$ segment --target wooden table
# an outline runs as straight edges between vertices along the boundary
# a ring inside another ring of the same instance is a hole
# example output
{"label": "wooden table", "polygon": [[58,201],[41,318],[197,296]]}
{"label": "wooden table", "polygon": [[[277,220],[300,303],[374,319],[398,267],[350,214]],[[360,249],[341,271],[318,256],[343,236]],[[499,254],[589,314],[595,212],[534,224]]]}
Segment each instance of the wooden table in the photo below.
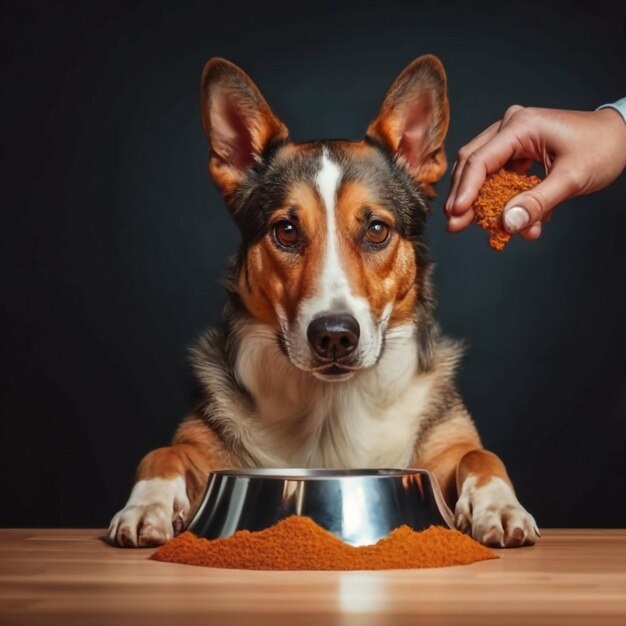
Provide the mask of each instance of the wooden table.
{"label": "wooden table", "polygon": [[266,572],[210,569],[148,561],[151,550],[116,549],[101,542],[102,530],[0,530],[0,624],[56,626],[126,624],[182,626],[192,624],[229,626],[238,624],[316,626],[393,624],[529,626],[562,624],[588,626],[626,624],[626,530],[545,530],[540,544],[531,548],[498,551],[501,559],[442,569],[371,572]]}

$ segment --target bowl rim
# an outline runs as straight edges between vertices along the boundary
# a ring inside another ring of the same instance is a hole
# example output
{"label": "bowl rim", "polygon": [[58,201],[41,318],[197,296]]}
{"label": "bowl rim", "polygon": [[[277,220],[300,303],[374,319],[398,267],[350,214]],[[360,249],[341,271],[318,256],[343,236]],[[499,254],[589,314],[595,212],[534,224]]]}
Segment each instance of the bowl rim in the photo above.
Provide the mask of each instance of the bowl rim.
{"label": "bowl rim", "polygon": [[429,470],[418,468],[352,468],[348,469],[340,468],[231,468],[212,471],[210,475],[219,475],[227,477],[272,480],[328,480],[364,478],[385,479],[400,478],[408,476],[423,475],[431,477]]}

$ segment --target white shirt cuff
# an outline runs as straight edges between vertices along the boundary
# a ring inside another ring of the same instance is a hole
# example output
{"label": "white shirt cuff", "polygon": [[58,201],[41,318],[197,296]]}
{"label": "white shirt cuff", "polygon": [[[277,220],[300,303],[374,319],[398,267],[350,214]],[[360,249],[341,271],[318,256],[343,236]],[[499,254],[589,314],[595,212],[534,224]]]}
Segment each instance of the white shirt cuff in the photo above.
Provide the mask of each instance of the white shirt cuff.
{"label": "white shirt cuff", "polygon": [[612,103],[603,105],[597,108],[596,110],[607,108],[611,108],[617,111],[622,117],[626,124],[626,97]]}

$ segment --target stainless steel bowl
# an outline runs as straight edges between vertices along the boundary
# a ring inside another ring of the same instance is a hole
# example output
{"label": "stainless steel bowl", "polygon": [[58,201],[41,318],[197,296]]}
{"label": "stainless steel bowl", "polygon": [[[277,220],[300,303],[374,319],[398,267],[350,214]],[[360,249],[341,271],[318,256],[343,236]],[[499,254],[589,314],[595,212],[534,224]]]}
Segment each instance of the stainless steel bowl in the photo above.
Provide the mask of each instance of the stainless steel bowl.
{"label": "stainless steel bowl", "polygon": [[211,539],[230,536],[240,529],[255,531],[265,529],[292,515],[308,516],[321,526],[348,543],[357,546],[375,543],[396,528],[405,524],[417,531],[434,524],[453,527],[451,512],[446,505],[435,479],[424,469],[362,469],[348,470],[314,469],[248,469],[215,471],[211,474],[204,499],[187,529],[198,535]]}

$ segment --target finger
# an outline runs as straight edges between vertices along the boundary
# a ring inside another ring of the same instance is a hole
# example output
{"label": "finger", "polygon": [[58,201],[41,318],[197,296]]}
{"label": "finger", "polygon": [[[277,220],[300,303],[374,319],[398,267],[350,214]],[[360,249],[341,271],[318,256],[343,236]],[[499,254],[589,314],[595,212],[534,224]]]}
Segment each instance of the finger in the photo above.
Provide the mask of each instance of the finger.
{"label": "finger", "polygon": [[534,223],[528,228],[520,232],[520,235],[525,239],[530,241],[538,239],[541,235],[542,231],[542,223],[538,221]]}
{"label": "finger", "polygon": [[512,159],[527,158],[534,158],[533,154],[521,154],[522,147],[516,134],[508,126],[475,152],[469,157],[460,177],[453,205],[450,209],[450,213],[458,215],[467,210],[473,203],[487,175],[497,171]]}
{"label": "finger", "polygon": [[467,159],[465,155],[469,155],[489,141],[492,137],[496,135],[500,127],[501,122],[499,121],[491,125],[471,141],[459,150],[459,157],[453,167],[451,181],[451,189],[445,207],[446,214],[450,215],[450,209],[453,205],[459,180]]}
{"label": "finger", "polygon": [[[512,105],[506,111],[502,119],[492,124],[470,142],[460,149],[459,155],[470,155],[484,145],[496,135],[511,120],[513,116],[524,108],[520,105]],[[445,213],[449,216],[455,203],[455,199],[459,181],[467,159],[462,157],[455,162],[452,172],[451,189],[446,203],[444,209]],[[530,166],[533,160],[529,160],[528,165],[524,170],[517,173],[525,173]]]}
{"label": "finger", "polygon": [[507,110],[504,115],[502,119],[501,126],[505,126],[515,114],[522,110],[524,107],[520,105],[511,105]]}
{"label": "finger", "polygon": [[511,233],[517,233],[527,228],[534,223],[539,221],[559,203],[577,194],[577,189],[564,167],[555,167],[547,177],[537,186],[517,196],[510,201],[504,209],[503,222],[506,230]]}
{"label": "finger", "polygon": [[459,150],[459,157],[454,165],[452,173],[451,190],[445,208],[446,213],[449,214],[450,208],[453,204],[456,193],[457,186],[468,156],[487,142],[498,132],[500,125],[499,121],[491,125],[471,141]]}
{"label": "finger", "polygon": [[471,209],[465,213],[459,216],[451,216],[448,221],[447,226],[448,232],[452,233],[456,233],[461,231],[467,227],[472,221],[474,217],[474,211]]}
{"label": "finger", "polygon": [[451,174],[450,189],[448,193],[448,196],[444,205],[444,212],[448,217],[448,211],[451,201],[454,196],[456,186],[459,167],[459,161],[455,161],[452,167]]}

